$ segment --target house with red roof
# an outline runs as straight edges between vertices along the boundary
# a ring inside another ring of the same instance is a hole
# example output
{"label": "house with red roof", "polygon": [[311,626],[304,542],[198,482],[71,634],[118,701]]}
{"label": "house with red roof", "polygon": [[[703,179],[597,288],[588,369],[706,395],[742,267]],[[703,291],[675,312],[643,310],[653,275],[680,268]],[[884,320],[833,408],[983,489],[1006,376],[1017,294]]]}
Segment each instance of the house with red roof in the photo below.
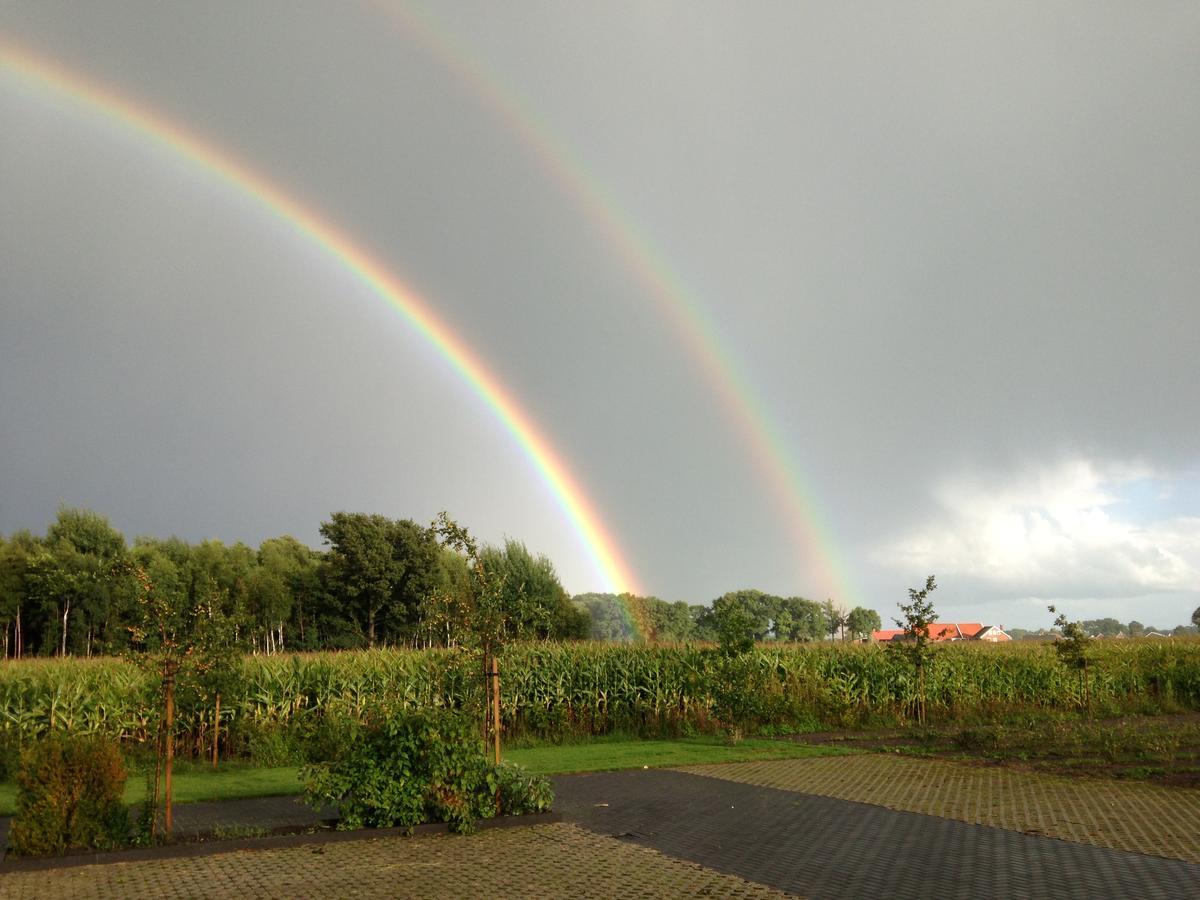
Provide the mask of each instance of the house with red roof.
{"label": "house with red roof", "polygon": [[1004,642],[1008,642],[1012,640],[1011,636],[1004,631],[1001,626],[987,625],[971,639],[976,640],[997,643]]}
{"label": "house with red roof", "polygon": [[[997,626],[989,625],[985,626],[981,623],[948,623],[938,622],[930,625],[928,629],[928,639],[932,642],[951,642],[971,640],[980,640],[990,642],[1000,642],[1012,639]],[[878,642],[904,641],[904,629],[885,629],[872,632],[871,641]]]}

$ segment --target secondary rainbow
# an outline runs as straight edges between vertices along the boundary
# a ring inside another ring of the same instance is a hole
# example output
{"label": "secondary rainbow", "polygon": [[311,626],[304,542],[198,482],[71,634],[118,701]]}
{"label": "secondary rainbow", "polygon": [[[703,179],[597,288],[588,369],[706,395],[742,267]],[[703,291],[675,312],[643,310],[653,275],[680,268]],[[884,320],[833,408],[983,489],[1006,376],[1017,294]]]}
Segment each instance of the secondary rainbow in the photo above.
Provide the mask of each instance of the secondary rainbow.
{"label": "secondary rainbow", "polygon": [[859,601],[849,570],[839,554],[833,531],[774,422],[695,297],[654,248],[653,244],[571,151],[546,128],[524,101],[483,69],[470,52],[455,44],[429,13],[410,4],[374,0],[377,8],[396,17],[408,36],[415,38],[438,63],[456,76],[538,159],[544,172],[570,197],[665,314],[739,433],[746,438],[755,467],[766,482],[771,497],[815,568],[822,592],[849,606]]}
{"label": "secondary rainbow", "polygon": [[0,67],[36,86],[54,91],[140,134],[257,201],[261,208],[283,221],[402,314],[472,388],[517,441],[539,473],[577,533],[598,574],[611,592],[638,591],[638,584],[588,497],[538,427],[478,356],[437,317],[426,301],[357,245],[350,236],[247,165],[160,114],[53,61],[0,38]]}

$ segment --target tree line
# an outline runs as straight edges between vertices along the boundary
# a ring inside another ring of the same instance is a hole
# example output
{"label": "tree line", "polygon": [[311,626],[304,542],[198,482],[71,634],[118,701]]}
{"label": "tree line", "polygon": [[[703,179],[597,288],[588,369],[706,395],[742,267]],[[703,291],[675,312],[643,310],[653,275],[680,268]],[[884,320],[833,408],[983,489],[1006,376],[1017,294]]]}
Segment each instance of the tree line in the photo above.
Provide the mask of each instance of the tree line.
{"label": "tree line", "polygon": [[785,598],[753,589],[724,593],[709,605],[691,604],[681,601],[670,603],[655,597],[590,593],[578,595],[573,600],[587,613],[590,639],[612,641],[641,639],[658,642],[719,641],[723,632],[732,630],[743,634],[753,642],[775,641],[802,642],[830,639],[860,640],[882,626],[877,611],[860,607],[845,612],[831,600],[818,602],[795,596]]}
{"label": "tree line", "polygon": [[[1179,637],[1183,637],[1200,633],[1200,608],[1197,608],[1191,615],[1192,624],[1160,628],[1135,620],[1125,623],[1111,617],[1081,620],[1078,624],[1084,633],[1090,636],[1105,638],[1116,638],[1120,637],[1137,638],[1153,633]],[[1035,630],[1012,628],[1007,631],[1014,640],[1054,640],[1062,631],[1057,628],[1044,628]]]}
{"label": "tree line", "polygon": [[[269,538],[256,549],[242,543],[137,537],[130,545],[102,514],[64,506],[42,537],[22,530],[0,539],[0,657],[121,654],[129,645],[140,593],[149,588],[162,602],[179,609],[213,608],[234,626],[234,639],[247,651],[343,649],[381,645],[438,646],[456,643],[462,626],[454,613],[468,601],[469,573],[467,558],[442,542],[435,527],[373,514],[337,512],[319,527],[328,548],[318,552],[289,536]],[[500,547],[482,547],[480,561],[511,611],[510,626],[523,637],[565,639],[587,636],[587,621],[563,588],[549,559],[531,554],[519,541],[510,540]]]}
{"label": "tree line", "polygon": [[[0,658],[64,655],[108,655],[126,652],[147,590],[160,603],[196,618],[197,609],[230,625],[232,639],[242,651],[267,653],[384,646],[457,646],[470,628],[472,570],[465,554],[445,540],[445,528],[375,514],[335,512],[319,528],[327,548],[316,551],[288,535],[266,539],[257,547],[211,540],[192,543],[176,538],[137,537],[131,544],[104,516],[89,510],[63,506],[43,536],[24,530],[0,538]],[[863,637],[879,625],[879,614],[860,607],[845,613],[833,604],[748,590],[726,593],[707,605],[615,594],[567,594],[550,560],[510,538],[501,546],[481,546],[476,559],[504,612],[502,638],[564,640],[716,641],[731,624],[755,640],[801,641]]]}

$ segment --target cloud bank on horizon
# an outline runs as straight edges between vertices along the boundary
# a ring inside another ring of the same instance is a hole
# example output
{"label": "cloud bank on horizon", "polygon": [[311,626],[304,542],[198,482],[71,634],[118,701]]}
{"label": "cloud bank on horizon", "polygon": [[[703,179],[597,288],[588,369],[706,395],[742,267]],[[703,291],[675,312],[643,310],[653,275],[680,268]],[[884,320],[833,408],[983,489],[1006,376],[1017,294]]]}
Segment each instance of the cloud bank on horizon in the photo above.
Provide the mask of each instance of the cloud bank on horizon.
{"label": "cloud bank on horizon", "polygon": [[1160,476],[1149,466],[1134,464],[1101,465],[1077,459],[1030,469],[1003,483],[977,475],[949,479],[934,490],[938,506],[924,523],[879,549],[878,558],[883,565],[939,570],[949,580],[974,587],[983,594],[1056,603],[1084,617],[1098,600],[1108,609],[1116,601],[1160,595],[1188,595],[1200,591],[1200,516],[1175,514],[1170,508],[1176,487],[1173,479]]}
{"label": "cloud bank on horizon", "polygon": [[[1193,155],[1200,138],[1200,9],[1156,3],[1136,9],[1030,5],[762,9],[620,2],[584,10],[528,0],[506,8],[398,3],[296,4],[284,18],[257,4],[169,8],[139,0],[102,8],[50,1],[0,7],[0,36],[95,78],[204,136],[330,217],[420,292],[513,393],[568,463],[647,591],[699,603],[742,586],[825,599],[810,548],[798,546],[760,462],[629,260],[617,252],[520,128],[552,138],[646,253],[686,291],[740,371],[813,500],[812,517],[843,559],[862,602],[889,617],[908,588],[937,573],[939,612],[1014,626],[1048,626],[1047,601],[1075,615],[1178,625],[1200,604],[1200,303],[1200,187]],[[427,520],[444,507],[490,542],[511,534],[552,557],[571,592],[598,589],[591,561],[527,459],[412,330],[281,227],[163,153],[0,70],[0,533],[46,527],[60,501],[98,509],[126,532],[255,542],[285,532],[318,546],[317,524],[336,508]],[[486,92],[432,50],[413,22],[437,29]]]}

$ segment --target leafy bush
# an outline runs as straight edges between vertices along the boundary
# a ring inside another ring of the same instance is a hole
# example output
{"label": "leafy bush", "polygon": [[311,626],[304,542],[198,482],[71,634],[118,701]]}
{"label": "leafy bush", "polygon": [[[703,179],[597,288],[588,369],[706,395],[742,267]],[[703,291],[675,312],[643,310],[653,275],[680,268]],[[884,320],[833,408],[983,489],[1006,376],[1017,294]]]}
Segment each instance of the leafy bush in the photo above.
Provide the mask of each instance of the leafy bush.
{"label": "leafy bush", "polygon": [[248,759],[260,767],[277,767],[299,764],[306,761],[305,754],[298,741],[286,724],[261,722],[250,720],[237,720],[228,727],[226,740],[227,754]]}
{"label": "leafy bush", "polygon": [[411,826],[425,822],[446,822],[454,832],[471,832],[477,819],[494,816],[496,777],[484,755],[476,724],[461,715],[441,710],[378,715],[364,726],[357,739],[338,759],[304,768],[306,801],[317,807],[332,803],[340,808],[340,828]]}
{"label": "leafy bush", "polygon": [[549,810],[553,801],[553,791],[548,779],[543,776],[533,774],[514,764],[501,762],[494,770],[499,808],[498,815],[521,815],[545,812]]}
{"label": "leafy bush", "polygon": [[17,778],[18,790],[16,814],[11,827],[10,842],[13,853],[21,856],[59,854],[71,849],[110,849],[126,843],[129,838],[128,813],[121,800],[127,775],[121,754],[116,744],[103,738],[52,733],[27,747],[21,756]]}
{"label": "leafy bush", "polygon": [[316,764],[338,759],[358,740],[361,724],[358,718],[330,705],[320,711],[319,715],[305,723],[300,740],[305,756],[304,762]]}
{"label": "leafy bush", "polygon": [[22,746],[20,734],[14,730],[0,732],[0,782],[10,781],[16,776],[17,766],[22,750]]}

